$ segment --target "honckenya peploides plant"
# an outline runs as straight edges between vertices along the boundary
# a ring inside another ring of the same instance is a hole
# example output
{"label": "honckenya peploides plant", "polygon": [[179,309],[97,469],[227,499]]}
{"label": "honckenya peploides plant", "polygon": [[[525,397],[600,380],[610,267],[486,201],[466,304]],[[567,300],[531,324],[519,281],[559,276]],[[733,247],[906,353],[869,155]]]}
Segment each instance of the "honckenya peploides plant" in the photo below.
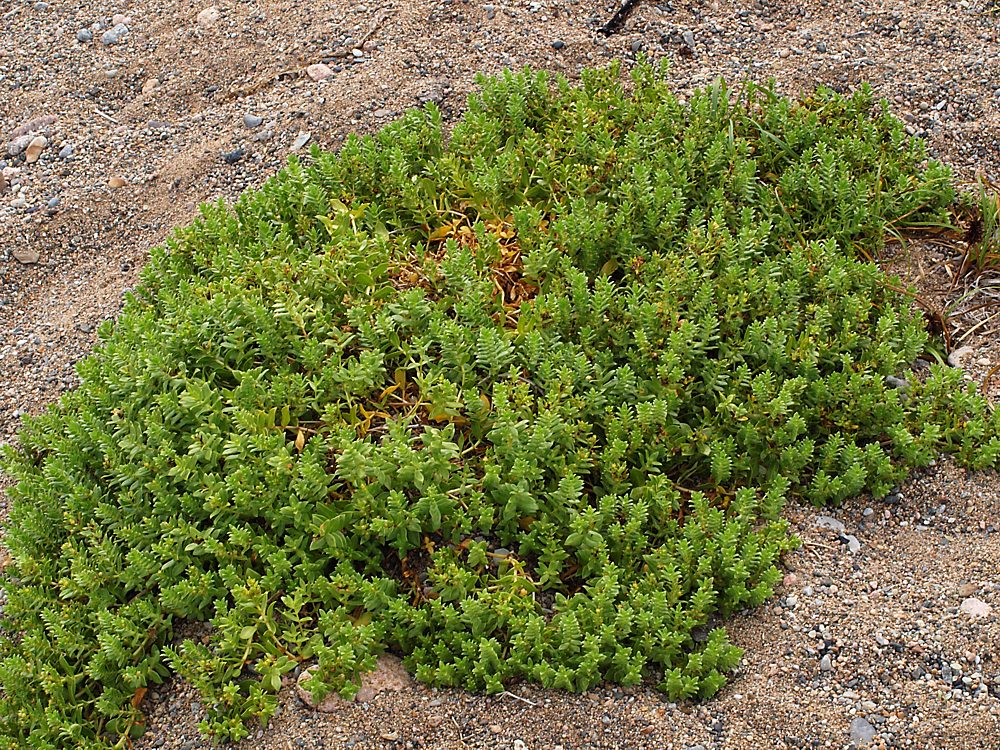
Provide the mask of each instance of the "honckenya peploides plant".
{"label": "honckenya peploides plant", "polygon": [[[720,83],[679,103],[654,67],[642,64],[623,87],[618,68],[586,72],[579,87],[528,72],[486,81],[448,135],[434,106],[411,112],[373,137],[349,139],[337,155],[313,151],[230,208],[212,205],[154,255],[116,325],[103,327],[100,347],[78,367],[83,382],[43,416],[28,420],[5,466],[17,479],[5,540],[11,551],[0,668],[0,735],[9,748],[123,747],[142,727],[145,690],[176,673],[203,694],[205,732],[229,740],[272,715],[283,675],[313,663],[311,693],[352,695],[380,652],[393,651],[425,683],[493,692],[522,679],[565,690],[648,681],[675,698],[706,698],[718,691],[741,657],[722,629],[727,615],[766,600],[779,577],[778,558],[795,543],[779,513],[788,496],[830,504],[862,491],[885,494],[905,473],[945,450],[973,468],[998,463],[998,420],[953,369],[932,367],[927,378],[907,374],[929,342],[922,317],[867,258],[908,222],[944,221],[954,197],[949,176],[865,90],[849,98],[822,90],[797,103],[750,85],[737,96]],[[177,628],[189,621],[210,622],[209,637],[184,641]],[[887,376],[907,377],[907,392],[886,385]]]}

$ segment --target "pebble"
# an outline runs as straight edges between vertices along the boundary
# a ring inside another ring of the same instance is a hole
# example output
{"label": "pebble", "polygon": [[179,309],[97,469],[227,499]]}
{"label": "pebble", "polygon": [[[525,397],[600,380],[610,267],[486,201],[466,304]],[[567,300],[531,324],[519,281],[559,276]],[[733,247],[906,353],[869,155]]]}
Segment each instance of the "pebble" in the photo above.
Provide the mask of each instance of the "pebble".
{"label": "pebble", "polygon": [[888,375],[884,379],[885,384],[893,388],[900,390],[908,390],[910,386],[909,382],[906,379],[897,377],[892,375]]}
{"label": "pebble", "polygon": [[124,23],[119,23],[112,28],[104,32],[101,38],[102,43],[106,46],[117,44],[123,41],[129,32],[129,28]]}
{"label": "pebble", "polygon": [[830,529],[838,533],[844,533],[846,529],[845,525],[839,520],[831,516],[820,514],[814,519],[814,523],[817,527]]}
{"label": "pebble", "polygon": [[307,132],[303,131],[297,135],[290,148],[291,151],[297,151],[306,145],[311,138],[311,134]]}
{"label": "pebble", "polygon": [[551,44],[552,48],[556,50],[561,50],[567,45],[561,40],[554,40]]}
{"label": "pebble", "polygon": [[960,586],[958,590],[960,595],[964,597],[972,597],[977,593],[979,586],[973,582],[968,582]]}
{"label": "pebble", "polygon": [[947,362],[950,366],[958,368],[963,366],[964,360],[976,350],[969,346],[963,346],[951,352],[947,358]]}
{"label": "pebble", "polygon": [[158,78],[153,77],[146,80],[143,85],[141,90],[142,94],[147,94],[151,92],[160,86],[160,82]]}
{"label": "pebble", "polygon": [[109,179],[108,183],[108,187],[112,189],[118,189],[125,186],[128,182],[122,177],[118,176],[114,176]]}
{"label": "pebble", "polygon": [[322,63],[315,63],[307,67],[306,72],[310,79],[314,81],[321,81],[331,77],[334,75],[334,71],[328,66]]}
{"label": "pebble", "polygon": [[685,45],[693,50],[696,44],[694,34],[690,30],[687,30],[682,33],[682,38]]}
{"label": "pebble", "polygon": [[855,554],[861,550],[862,545],[856,536],[847,534],[841,536],[842,543],[846,544],[850,553]]}
{"label": "pebble", "polygon": [[833,669],[832,660],[829,654],[825,654],[822,658],[820,662],[820,670],[823,672],[831,672]]}
{"label": "pebble", "polygon": [[36,264],[39,260],[40,254],[38,250],[31,248],[15,248],[13,251],[13,257],[20,263],[26,265]]}
{"label": "pebble", "polygon": [[11,139],[8,143],[8,154],[11,156],[17,156],[24,152],[33,139],[33,135],[22,135]]}
{"label": "pebble", "polygon": [[30,164],[37,162],[40,157],[42,152],[48,144],[47,137],[40,135],[33,137],[25,151],[25,161]]}
{"label": "pebble", "polygon": [[248,113],[243,115],[243,121],[245,126],[252,129],[260,126],[263,122],[263,118],[256,115],[250,114]]}
{"label": "pebble", "polygon": [[237,148],[230,152],[223,153],[222,156],[223,160],[228,164],[235,164],[241,160],[244,156],[245,152],[243,148]]}
{"label": "pebble", "polygon": [[214,25],[219,19],[221,15],[219,9],[215,6],[209,6],[198,13],[197,18],[197,24],[203,28],[208,28]]}
{"label": "pebble", "polygon": [[862,747],[868,745],[874,738],[877,732],[876,730],[868,720],[862,717],[857,717],[850,723],[850,738],[855,747]]}
{"label": "pebble", "polygon": [[74,153],[74,148],[71,144],[67,144],[62,147],[58,153],[58,158],[64,160],[70,158]]}
{"label": "pebble", "polygon": [[87,43],[93,41],[93,34],[91,30],[86,28],[81,28],[76,33],[76,38],[79,42],[83,43]]}
{"label": "pebble", "polygon": [[989,617],[992,611],[991,605],[975,597],[971,597],[961,601],[960,610],[974,619]]}

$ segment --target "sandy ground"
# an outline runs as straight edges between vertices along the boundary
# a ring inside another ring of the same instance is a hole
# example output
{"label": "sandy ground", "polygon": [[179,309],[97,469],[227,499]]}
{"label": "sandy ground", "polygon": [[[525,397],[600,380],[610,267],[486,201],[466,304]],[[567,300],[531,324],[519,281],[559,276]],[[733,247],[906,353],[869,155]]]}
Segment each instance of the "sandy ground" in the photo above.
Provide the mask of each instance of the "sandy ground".
{"label": "sandy ground", "polygon": [[[38,411],[76,381],[72,365],[92,347],[97,324],[115,316],[149,249],[195,215],[200,202],[232,199],[274,173],[302,140],[332,149],[350,132],[370,132],[421,101],[436,100],[450,119],[458,115],[478,73],[528,64],[575,78],[582,67],[643,54],[672,60],[675,85],[681,93],[724,75],[729,81],[774,79],[790,94],[821,84],[848,91],[866,80],[965,181],[981,170],[996,180],[1000,172],[1000,7],[988,0],[952,2],[640,2],[620,31],[606,38],[595,32],[617,8],[590,0],[559,2],[347,2],[343,0],[227,0],[208,13],[208,0],[100,0],[94,3],[6,0],[0,7],[0,222],[0,440],[10,439],[23,412]],[[788,575],[778,598],[731,623],[732,638],[747,650],[742,667],[719,698],[701,706],[671,704],[654,690],[601,688],[580,697],[515,685],[509,694],[488,698],[412,685],[324,715],[309,709],[288,689],[278,718],[243,744],[249,748],[754,748],[1000,748],[1000,482],[993,473],[970,475],[944,461],[883,502],[860,498],[828,514],[862,545],[853,555],[816,509],[793,506],[786,512],[806,544],[787,560]],[[184,685],[169,685],[151,695],[143,747],[208,748],[195,729],[202,707]],[[1000,345],[991,320],[960,342],[970,347],[963,363],[979,378],[1000,360]],[[945,271],[925,268],[929,253],[912,270],[940,297],[950,295]],[[36,162],[17,152],[38,134],[47,139]],[[317,82],[304,69],[324,63],[332,75]]]}

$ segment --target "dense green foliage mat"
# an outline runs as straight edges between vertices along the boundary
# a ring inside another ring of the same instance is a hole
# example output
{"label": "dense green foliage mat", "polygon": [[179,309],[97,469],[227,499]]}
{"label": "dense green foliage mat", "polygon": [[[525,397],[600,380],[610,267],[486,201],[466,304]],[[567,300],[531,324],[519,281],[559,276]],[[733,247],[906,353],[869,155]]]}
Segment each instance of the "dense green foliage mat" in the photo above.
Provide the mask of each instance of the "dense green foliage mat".
{"label": "dense green foliage mat", "polygon": [[[498,692],[516,678],[579,691],[605,679],[629,685],[648,678],[673,697],[711,697],[741,656],[720,626],[731,612],[764,602],[779,578],[778,557],[795,543],[778,514],[787,495],[829,504],[864,490],[883,495],[906,471],[947,450],[970,466],[994,466],[1000,449],[996,419],[955,370],[934,366],[926,378],[908,372],[930,343],[922,319],[867,258],[909,224],[945,221],[954,196],[948,175],[866,91],[847,98],[822,90],[797,104],[753,86],[736,96],[719,84],[679,104],[654,68],[642,64],[623,88],[616,69],[586,73],[579,88],[526,73],[487,81],[447,138],[435,107],[410,113],[372,138],[350,138],[338,155],[313,152],[231,207],[211,207],[154,255],[115,327],[105,325],[97,352],[78,366],[83,384],[22,430],[20,450],[7,450],[6,467],[18,480],[6,538],[15,562],[6,570],[0,733],[9,747],[105,746],[141,729],[144,689],[177,672],[204,695],[205,730],[222,738],[241,737],[250,719],[270,717],[282,678],[302,662],[317,662],[312,692],[352,695],[380,652],[392,649],[426,683]],[[186,621],[212,621],[211,637],[177,643],[174,629]],[[904,390],[886,384],[890,375],[909,379]]]}

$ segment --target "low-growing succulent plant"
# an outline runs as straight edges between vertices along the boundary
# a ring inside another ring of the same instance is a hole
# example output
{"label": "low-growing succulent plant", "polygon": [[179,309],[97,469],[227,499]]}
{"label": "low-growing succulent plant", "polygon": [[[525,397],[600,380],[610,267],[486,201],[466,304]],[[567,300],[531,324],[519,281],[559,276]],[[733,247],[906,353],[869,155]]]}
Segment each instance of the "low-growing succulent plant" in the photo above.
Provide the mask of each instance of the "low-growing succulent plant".
{"label": "low-growing succulent plant", "polygon": [[[680,103],[652,65],[641,64],[623,86],[618,68],[586,72],[579,87],[528,72],[486,80],[448,135],[433,104],[369,137],[349,139],[337,155],[314,150],[232,207],[212,206],[154,254],[118,322],[102,329],[102,344],[78,367],[83,382],[44,415],[28,420],[5,465],[18,481],[5,537],[11,552],[0,660],[0,735],[8,748],[120,747],[141,728],[145,691],[177,673],[203,694],[205,731],[224,740],[243,737],[250,721],[270,718],[283,677],[303,662],[316,663],[309,686],[317,699],[333,690],[349,698],[380,652],[393,651],[426,683],[492,692],[520,679],[569,690],[650,680],[674,698],[705,698],[718,691],[741,657],[721,626],[732,612],[764,602],[779,579],[779,557],[796,543],[779,513],[788,495],[829,504],[865,490],[882,495],[912,467],[948,450],[968,466],[994,466],[1000,449],[996,418],[951,368],[935,368],[923,379],[908,371],[929,340],[922,318],[865,257],[909,221],[943,220],[954,195],[948,175],[865,90],[848,98],[822,89],[798,103],[752,85],[735,95],[719,83]],[[187,621],[211,622],[209,637],[178,641],[177,627]],[[888,376],[907,378],[905,394],[885,383]]]}

